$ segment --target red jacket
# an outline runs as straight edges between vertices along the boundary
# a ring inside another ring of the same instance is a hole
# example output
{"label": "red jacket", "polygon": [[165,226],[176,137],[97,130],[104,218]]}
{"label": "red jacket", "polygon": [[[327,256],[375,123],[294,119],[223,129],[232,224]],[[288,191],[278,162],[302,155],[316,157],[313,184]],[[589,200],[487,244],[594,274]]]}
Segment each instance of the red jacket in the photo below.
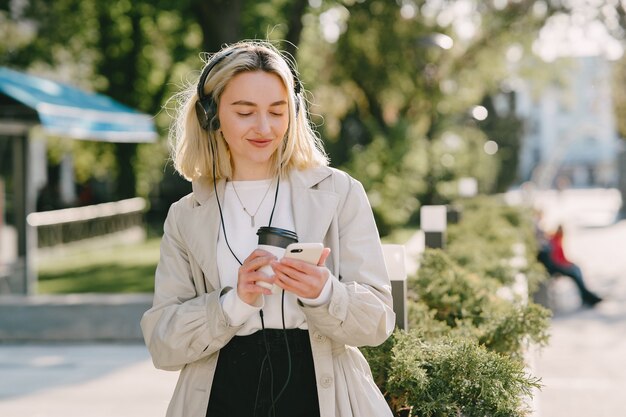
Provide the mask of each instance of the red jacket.
{"label": "red jacket", "polygon": [[567,258],[564,253],[563,246],[563,235],[557,233],[550,238],[550,243],[551,249],[550,256],[553,262],[561,266],[568,266],[572,264]]}

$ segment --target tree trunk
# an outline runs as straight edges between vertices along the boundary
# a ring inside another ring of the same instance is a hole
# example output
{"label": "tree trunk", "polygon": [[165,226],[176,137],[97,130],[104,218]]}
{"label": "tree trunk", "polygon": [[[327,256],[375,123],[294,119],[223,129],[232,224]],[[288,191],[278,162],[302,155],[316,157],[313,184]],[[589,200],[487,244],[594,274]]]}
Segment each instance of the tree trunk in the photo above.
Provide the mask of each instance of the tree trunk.
{"label": "tree trunk", "polygon": [[[136,87],[139,76],[138,62],[143,43],[143,37],[140,22],[143,15],[136,5],[130,8],[129,15],[131,26],[131,45],[129,49],[116,56],[106,55],[107,51],[120,42],[119,37],[109,31],[114,24],[108,6],[100,5],[98,12],[100,31],[99,44],[101,51],[105,51],[99,66],[99,72],[107,77],[109,84],[104,93],[121,102],[132,107],[138,107],[139,102]],[[134,168],[137,148],[137,143],[115,143],[115,151],[118,170],[115,188],[115,198],[119,199],[130,198],[136,196],[136,176]]]}
{"label": "tree trunk", "polygon": [[116,158],[118,166],[118,173],[115,193],[117,199],[123,199],[135,197],[136,193],[136,178],[135,167],[137,148],[137,143],[117,143],[115,150]]}
{"label": "tree trunk", "polygon": [[297,47],[299,43],[301,34],[303,27],[302,18],[308,5],[308,0],[298,0],[293,2],[287,14],[286,18],[288,26],[288,31],[285,37],[286,42],[283,46],[283,49],[295,59]]}
{"label": "tree trunk", "polygon": [[233,43],[239,41],[242,33],[241,28],[242,0],[194,0],[191,6],[192,11],[196,14],[198,23],[199,23],[203,33],[203,47],[205,52],[216,52],[220,50],[224,43]]}

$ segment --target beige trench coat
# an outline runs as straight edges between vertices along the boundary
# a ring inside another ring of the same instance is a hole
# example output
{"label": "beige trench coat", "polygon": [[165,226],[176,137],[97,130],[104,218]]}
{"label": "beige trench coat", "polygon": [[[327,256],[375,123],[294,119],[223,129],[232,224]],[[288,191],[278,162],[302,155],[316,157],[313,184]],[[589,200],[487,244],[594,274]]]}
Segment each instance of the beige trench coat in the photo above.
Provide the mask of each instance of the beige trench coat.
{"label": "beige trench coat", "polygon": [[[290,173],[292,200],[296,232],[301,242],[322,242],[332,250],[326,264],[332,273],[333,289],[330,303],[316,307],[300,306],[307,317],[316,374],[321,417],[379,417],[392,415],[382,395],[373,382],[368,364],[356,347],[383,343],[393,330],[395,318],[392,308],[391,290],[377,231],[369,203],[361,184],[341,171],[324,167]],[[171,206],[164,227],[160,260],[156,271],[153,307],[144,314],[141,324],[146,344],[157,369],[182,370],[168,409],[167,417],[205,417],[219,351],[238,331],[239,327],[230,326],[221,308],[218,297],[231,288],[221,288],[215,257],[220,218],[212,186],[205,182],[195,182],[192,193]],[[224,182],[218,182],[218,192],[223,196]]]}

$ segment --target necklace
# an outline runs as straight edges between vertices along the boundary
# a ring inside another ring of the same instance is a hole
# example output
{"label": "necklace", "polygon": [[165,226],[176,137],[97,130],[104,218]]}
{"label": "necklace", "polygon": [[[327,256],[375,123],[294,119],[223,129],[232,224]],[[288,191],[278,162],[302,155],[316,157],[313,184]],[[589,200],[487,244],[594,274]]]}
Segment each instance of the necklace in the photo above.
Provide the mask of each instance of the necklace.
{"label": "necklace", "polygon": [[236,189],[235,184],[236,183],[232,182],[232,186],[236,196],[242,208],[246,214],[250,217],[251,227],[254,228],[255,226],[255,217],[263,203],[270,190],[273,183],[273,179],[269,185],[258,206],[252,215],[245,206],[242,201]]}

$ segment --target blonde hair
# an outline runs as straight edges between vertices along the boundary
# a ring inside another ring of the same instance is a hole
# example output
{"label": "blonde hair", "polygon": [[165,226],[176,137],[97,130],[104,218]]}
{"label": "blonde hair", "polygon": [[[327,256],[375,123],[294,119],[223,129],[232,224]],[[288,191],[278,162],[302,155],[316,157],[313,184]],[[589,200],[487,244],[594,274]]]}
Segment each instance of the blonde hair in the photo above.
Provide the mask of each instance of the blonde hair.
{"label": "blonde hair", "polygon": [[[305,101],[301,92],[296,94],[297,73],[291,61],[273,45],[264,41],[242,41],[224,48],[216,54],[220,60],[211,70],[206,79],[204,89],[205,95],[211,95],[218,109],[221,95],[229,81],[237,74],[250,71],[262,71],[278,75],[288,90],[289,126],[282,144],[271,158],[275,168],[274,175],[286,175],[291,169],[304,169],[328,164],[328,159],[322,145],[322,141],[313,129],[304,105]],[[213,163],[215,163],[215,180],[222,178],[232,179],[232,164],[227,143],[221,137],[219,130],[206,130],[201,127],[196,114],[195,105],[198,100],[197,84],[188,86],[175,96],[179,105],[169,133],[174,168],[187,180],[192,181],[203,177],[213,180]],[[215,162],[210,147],[210,141],[215,146]],[[207,66],[212,61],[208,59]]]}

